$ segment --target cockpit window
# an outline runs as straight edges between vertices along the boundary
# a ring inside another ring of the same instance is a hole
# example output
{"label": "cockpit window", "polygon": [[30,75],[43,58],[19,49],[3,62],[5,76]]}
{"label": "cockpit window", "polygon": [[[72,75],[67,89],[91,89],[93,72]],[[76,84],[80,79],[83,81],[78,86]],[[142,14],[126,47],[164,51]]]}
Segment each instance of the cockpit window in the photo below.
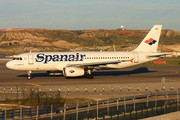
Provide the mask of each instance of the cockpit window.
{"label": "cockpit window", "polygon": [[22,60],[22,58],[20,57],[14,57],[13,60]]}

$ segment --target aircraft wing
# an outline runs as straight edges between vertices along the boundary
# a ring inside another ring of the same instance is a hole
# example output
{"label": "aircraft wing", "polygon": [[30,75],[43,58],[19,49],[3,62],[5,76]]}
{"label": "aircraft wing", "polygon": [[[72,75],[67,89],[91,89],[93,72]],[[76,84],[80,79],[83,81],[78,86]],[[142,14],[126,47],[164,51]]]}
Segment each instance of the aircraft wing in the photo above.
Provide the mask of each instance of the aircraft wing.
{"label": "aircraft wing", "polygon": [[96,66],[110,64],[117,64],[123,62],[128,62],[128,61],[132,62],[134,60],[132,59],[130,60],[120,60],[114,61],[100,62],[93,62],[89,63],[75,64],[71,64],[67,65],[67,67],[71,67],[76,66],[76,67],[89,66]]}
{"label": "aircraft wing", "polygon": [[170,53],[154,53],[147,56],[150,57],[163,57],[165,55],[170,55]]}

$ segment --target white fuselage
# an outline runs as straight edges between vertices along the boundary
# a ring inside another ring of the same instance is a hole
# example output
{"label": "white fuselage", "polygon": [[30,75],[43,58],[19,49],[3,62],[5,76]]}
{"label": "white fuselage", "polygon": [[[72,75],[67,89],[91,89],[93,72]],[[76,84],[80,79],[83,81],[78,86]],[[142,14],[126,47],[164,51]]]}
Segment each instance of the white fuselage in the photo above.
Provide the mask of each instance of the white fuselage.
{"label": "white fuselage", "polygon": [[61,72],[66,77],[74,77],[86,75],[88,79],[92,79],[93,77],[94,76],[90,73],[95,68],[107,67],[112,68],[123,68],[132,66],[144,63],[153,60],[157,59],[163,55],[162,53],[157,53],[157,49],[159,41],[160,33],[161,33],[162,25],[154,25],[153,27],[139,45],[134,51],[116,51],[106,52],[108,51],[102,52],[77,52],[79,51],[73,52],[40,52],[26,53],[20,54],[14,57],[13,60],[9,61],[6,65],[8,68],[16,70],[23,70],[28,71],[28,79],[31,79],[31,71],[41,71],[43,70],[48,72],[49,73],[56,71],[57,72]]}
{"label": "white fuselage", "polygon": [[[153,60],[157,59],[159,58],[151,58],[147,57],[147,56],[152,53],[145,52],[125,51],[112,51],[108,52],[107,51],[103,52],[38,52],[26,53],[20,54],[15,56],[14,60],[9,61],[6,65],[8,68],[16,70],[20,70],[29,71],[29,70],[34,71],[38,71],[42,70],[46,71],[61,70],[68,65],[90,63],[94,64],[92,63],[111,61],[121,61],[126,60],[126,62],[123,62],[115,64],[110,64],[102,65],[103,67],[116,68],[123,68],[132,66],[140,64]],[[128,60],[132,60],[133,61],[128,61]],[[100,64],[99,67],[101,66]]]}

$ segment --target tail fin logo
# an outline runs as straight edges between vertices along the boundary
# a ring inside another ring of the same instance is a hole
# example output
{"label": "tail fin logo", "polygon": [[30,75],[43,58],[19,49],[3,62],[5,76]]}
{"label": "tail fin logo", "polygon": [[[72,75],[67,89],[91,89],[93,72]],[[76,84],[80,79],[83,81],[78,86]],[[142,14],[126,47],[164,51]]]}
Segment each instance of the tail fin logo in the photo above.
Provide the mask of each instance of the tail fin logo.
{"label": "tail fin logo", "polygon": [[76,72],[73,70],[68,71],[71,73],[72,73]]}
{"label": "tail fin logo", "polygon": [[150,45],[152,45],[156,43],[157,41],[152,38],[149,39],[144,42]]}
{"label": "tail fin logo", "polygon": [[132,64],[133,62],[134,58],[133,58],[129,60]]}

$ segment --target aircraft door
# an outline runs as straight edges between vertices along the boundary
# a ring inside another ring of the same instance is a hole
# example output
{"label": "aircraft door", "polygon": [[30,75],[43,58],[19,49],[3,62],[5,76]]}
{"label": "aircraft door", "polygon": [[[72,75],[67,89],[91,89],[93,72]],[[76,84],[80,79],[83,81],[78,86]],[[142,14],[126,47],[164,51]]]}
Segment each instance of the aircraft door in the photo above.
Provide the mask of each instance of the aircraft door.
{"label": "aircraft door", "polygon": [[32,56],[32,54],[28,54],[28,64],[30,65],[34,64],[33,54]]}
{"label": "aircraft door", "polygon": [[134,63],[138,63],[139,61],[138,53],[133,53],[134,55]]}

